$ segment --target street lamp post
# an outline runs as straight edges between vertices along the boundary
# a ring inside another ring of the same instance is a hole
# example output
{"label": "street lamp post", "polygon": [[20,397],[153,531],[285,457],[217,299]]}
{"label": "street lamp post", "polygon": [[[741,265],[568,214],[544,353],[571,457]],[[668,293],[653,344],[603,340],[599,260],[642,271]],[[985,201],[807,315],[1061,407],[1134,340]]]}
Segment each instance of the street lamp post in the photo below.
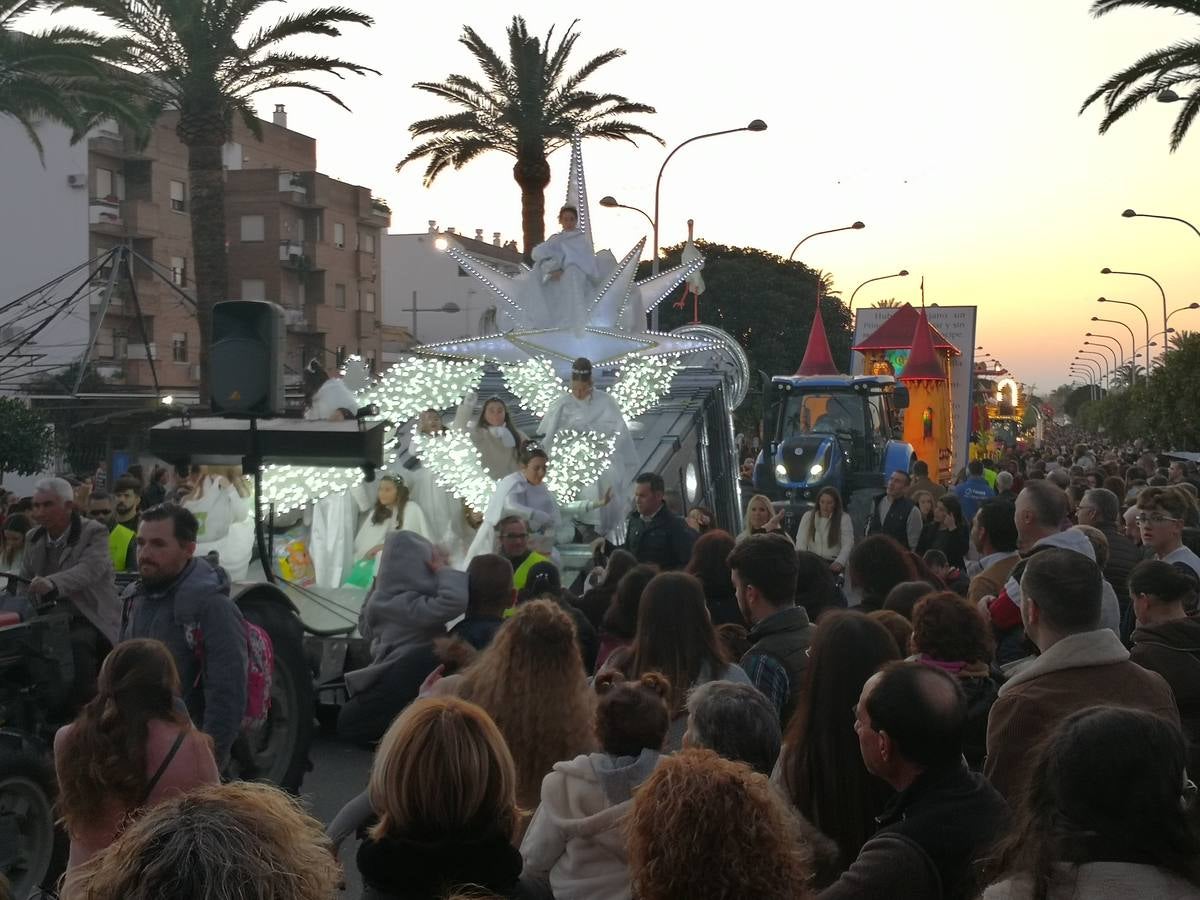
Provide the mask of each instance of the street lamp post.
{"label": "street lamp post", "polygon": [[1167,317],[1167,321],[1177,313],[1189,310],[1200,309],[1200,302],[1193,302],[1185,306],[1177,309],[1170,312]]}
{"label": "street lamp post", "polygon": [[1111,371],[1108,364],[1108,357],[1097,351],[1092,351],[1081,348],[1076,352],[1082,356],[1087,356],[1099,360],[1102,366],[1101,375],[1105,381],[1107,386],[1111,386]]}
{"label": "street lamp post", "polygon": [[1111,355],[1112,363],[1111,371],[1115,372],[1119,366],[1116,352],[1110,346],[1096,342],[1084,340],[1084,346],[1094,346]]}
{"label": "street lamp post", "polygon": [[802,244],[814,237],[844,231],[865,229],[865,224],[861,221],[856,221],[848,226],[822,230],[808,234],[799,241],[792,249],[787,260],[793,261],[796,253]]}
{"label": "street lamp post", "polygon": [[1078,371],[1087,372],[1088,380],[1092,387],[1091,392],[1093,399],[1098,399],[1098,390],[1099,386],[1097,382],[1099,375],[1099,367],[1092,361],[1077,357],[1072,365],[1073,370]]}
{"label": "street lamp post", "polygon": [[1100,333],[1086,332],[1084,336],[1089,337],[1100,338],[1113,341],[1120,356],[1120,364],[1124,364],[1125,360],[1125,355],[1119,339],[1114,336]]}
{"label": "street lamp post", "polygon": [[[1149,322],[1147,314],[1138,304],[1128,301],[1114,300],[1110,300],[1104,297],[1099,297],[1096,302],[1105,303],[1111,303],[1129,306],[1136,309],[1142,315],[1145,325],[1145,330],[1147,345],[1150,341]],[[1147,372],[1148,374],[1152,362],[1149,349],[1147,352]]]}
{"label": "street lamp post", "polygon": [[896,273],[868,279],[857,286],[852,293],[850,299],[848,306],[848,311],[852,311],[854,299],[859,289],[870,283],[897,277],[905,277],[909,275],[908,270],[903,269]]}
{"label": "street lamp post", "polygon": [[1131,209],[1127,209],[1123,211],[1122,216],[1126,218],[1142,217],[1168,220],[1182,223],[1186,225],[1200,238],[1200,228],[1189,221],[1180,217],[1154,214],[1138,213]]}
{"label": "street lamp post", "polygon": [[1119,320],[1108,319],[1096,316],[1093,316],[1089,319],[1094,322],[1103,322],[1111,324],[1117,324],[1124,328],[1128,331],[1131,338],[1131,356],[1136,350],[1136,337],[1131,327]]}
{"label": "street lamp post", "polygon": [[1145,278],[1153,282],[1158,289],[1162,300],[1162,307],[1164,330],[1167,326],[1167,300],[1164,289],[1157,279],[1147,273],[1116,270],[1112,270],[1108,267],[1103,267],[1100,274],[1118,274],[1141,277]]}
{"label": "street lamp post", "polygon": [[619,208],[634,211],[646,218],[650,225],[652,230],[654,229],[654,221],[650,215],[641,208],[620,203],[612,196],[609,195],[604,197],[599,201],[599,205],[606,208]]}
{"label": "street lamp post", "polygon": [[410,309],[412,317],[412,336],[415,341],[417,338],[417,314],[420,312],[438,312],[448,314],[455,314],[461,311],[461,307],[456,303],[452,302],[448,302],[439,307],[418,308],[417,303],[417,291],[412,290],[412,303]]}

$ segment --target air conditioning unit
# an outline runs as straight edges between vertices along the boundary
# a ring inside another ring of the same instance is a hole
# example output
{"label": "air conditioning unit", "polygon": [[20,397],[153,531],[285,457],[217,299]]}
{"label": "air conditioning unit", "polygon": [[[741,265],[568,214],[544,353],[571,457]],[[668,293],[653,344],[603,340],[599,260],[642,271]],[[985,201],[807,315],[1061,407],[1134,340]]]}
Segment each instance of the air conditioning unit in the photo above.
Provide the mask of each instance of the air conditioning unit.
{"label": "air conditioning unit", "polygon": [[72,174],[68,174],[67,179],[68,185],[72,188],[80,189],[87,187],[87,178],[86,174],[80,173],[74,173]]}

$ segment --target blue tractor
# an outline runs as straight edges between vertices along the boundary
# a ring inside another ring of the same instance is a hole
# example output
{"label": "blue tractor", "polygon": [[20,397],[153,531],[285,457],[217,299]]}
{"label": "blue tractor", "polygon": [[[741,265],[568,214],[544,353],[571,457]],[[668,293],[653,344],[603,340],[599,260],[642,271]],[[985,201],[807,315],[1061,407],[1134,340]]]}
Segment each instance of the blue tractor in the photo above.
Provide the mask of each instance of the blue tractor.
{"label": "blue tractor", "polygon": [[882,492],[889,474],[898,469],[908,472],[915,457],[911,444],[902,441],[900,412],[908,405],[908,391],[888,375],[851,376],[822,375],[818,376],[774,376],[765,386],[762,448],[753,472],[753,488],[786,510],[785,525],[793,534],[803,513],[814,505],[819,490],[830,485],[837,488],[854,524],[856,536],[863,535],[874,498]]}

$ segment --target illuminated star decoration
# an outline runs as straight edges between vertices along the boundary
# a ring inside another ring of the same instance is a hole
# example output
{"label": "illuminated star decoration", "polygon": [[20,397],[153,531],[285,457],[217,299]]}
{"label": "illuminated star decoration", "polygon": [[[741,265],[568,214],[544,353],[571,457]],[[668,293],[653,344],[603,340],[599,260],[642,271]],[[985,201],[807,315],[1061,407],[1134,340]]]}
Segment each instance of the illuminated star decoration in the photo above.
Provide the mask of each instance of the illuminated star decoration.
{"label": "illuminated star decoration", "polygon": [[[445,252],[465,271],[483,283],[495,297],[499,317],[514,324],[513,329],[475,338],[437,343],[413,348],[420,355],[465,360],[486,360],[507,366],[537,358],[548,358],[560,374],[565,374],[574,358],[585,357],[600,366],[618,365],[631,359],[682,355],[710,348],[711,342],[699,337],[666,334],[645,329],[644,314],[653,310],[676,288],[703,267],[703,257],[636,283],[636,267],[646,240],[640,241],[617,265],[588,304],[588,322],[580,335],[567,328],[547,328],[520,305],[517,279],[525,276],[505,275],[468,254],[447,236]],[[591,237],[591,222],[582,162],[580,137],[572,139],[571,165],[566,202],[578,210],[578,228]]]}

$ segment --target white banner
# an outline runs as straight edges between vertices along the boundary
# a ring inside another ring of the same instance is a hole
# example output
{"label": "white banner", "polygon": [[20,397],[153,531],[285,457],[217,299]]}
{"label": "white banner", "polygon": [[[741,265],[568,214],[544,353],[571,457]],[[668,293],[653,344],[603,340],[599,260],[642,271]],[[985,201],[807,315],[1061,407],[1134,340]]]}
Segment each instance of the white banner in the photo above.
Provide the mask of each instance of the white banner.
{"label": "white banner", "polygon": [[[951,370],[951,382],[953,409],[952,433],[953,453],[952,470],[954,474],[969,461],[969,444],[971,432],[971,405],[977,307],[971,306],[932,306],[926,308],[928,321],[962,353],[953,359]],[[896,310],[870,307],[856,311],[853,346],[862,343],[881,327]],[[851,375],[863,374],[863,355],[853,351],[851,363]],[[908,358],[905,352],[894,364],[903,362]]]}

